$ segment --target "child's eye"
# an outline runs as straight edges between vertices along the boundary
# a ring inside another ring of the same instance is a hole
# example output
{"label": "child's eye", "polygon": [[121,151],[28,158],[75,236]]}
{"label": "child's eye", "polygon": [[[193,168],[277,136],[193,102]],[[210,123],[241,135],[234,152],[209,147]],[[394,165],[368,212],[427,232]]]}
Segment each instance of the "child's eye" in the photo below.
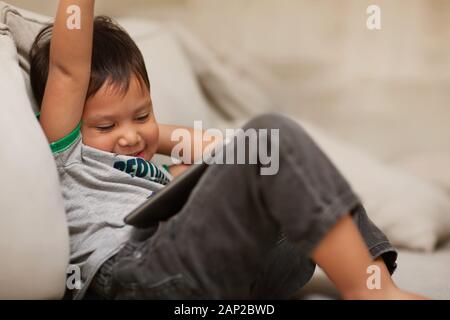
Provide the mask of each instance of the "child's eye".
{"label": "child's eye", "polygon": [[149,114],[147,114],[143,116],[137,118],[137,120],[142,121],[146,120],[149,116]]}
{"label": "child's eye", "polygon": [[106,131],[111,130],[114,126],[115,125],[112,125],[108,126],[96,127],[97,130],[102,131]]}

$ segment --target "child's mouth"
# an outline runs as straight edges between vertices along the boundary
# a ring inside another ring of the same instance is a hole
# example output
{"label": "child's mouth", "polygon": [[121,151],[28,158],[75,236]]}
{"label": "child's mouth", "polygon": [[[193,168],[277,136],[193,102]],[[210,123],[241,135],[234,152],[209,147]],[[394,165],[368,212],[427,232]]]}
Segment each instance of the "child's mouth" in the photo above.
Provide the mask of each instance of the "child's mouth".
{"label": "child's mouth", "polygon": [[136,157],[144,158],[144,151],[142,151],[133,155]]}

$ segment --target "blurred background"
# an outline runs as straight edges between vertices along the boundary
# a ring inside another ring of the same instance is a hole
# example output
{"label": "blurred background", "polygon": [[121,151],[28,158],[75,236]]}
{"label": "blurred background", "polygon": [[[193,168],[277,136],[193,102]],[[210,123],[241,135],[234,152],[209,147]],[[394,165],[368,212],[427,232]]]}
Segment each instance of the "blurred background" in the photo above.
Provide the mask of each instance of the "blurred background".
{"label": "blurred background", "polygon": [[[357,0],[226,0],[135,0],[131,1],[97,0],[97,14],[107,14],[115,17],[132,16],[161,21],[178,21],[196,35],[225,62],[249,76],[276,101],[278,110],[313,122],[338,138],[352,143],[374,156],[386,161],[400,161],[404,155],[450,153],[450,0],[379,0],[375,1]],[[52,16],[55,12],[57,1],[9,0],[11,4]],[[376,3],[381,9],[381,30],[371,31],[366,28],[366,7]]]}

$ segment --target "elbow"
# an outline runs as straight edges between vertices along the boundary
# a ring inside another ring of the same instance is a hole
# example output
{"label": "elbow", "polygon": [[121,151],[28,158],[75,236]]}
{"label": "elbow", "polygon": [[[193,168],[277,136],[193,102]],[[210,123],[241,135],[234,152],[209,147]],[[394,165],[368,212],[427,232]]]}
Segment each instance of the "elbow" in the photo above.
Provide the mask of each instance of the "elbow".
{"label": "elbow", "polygon": [[49,73],[54,73],[62,75],[62,76],[70,78],[74,77],[74,73],[72,69],[71,71],[71,68],[67,68],[67,66],[60,64],[56,62],[50,62],[49,69]]}

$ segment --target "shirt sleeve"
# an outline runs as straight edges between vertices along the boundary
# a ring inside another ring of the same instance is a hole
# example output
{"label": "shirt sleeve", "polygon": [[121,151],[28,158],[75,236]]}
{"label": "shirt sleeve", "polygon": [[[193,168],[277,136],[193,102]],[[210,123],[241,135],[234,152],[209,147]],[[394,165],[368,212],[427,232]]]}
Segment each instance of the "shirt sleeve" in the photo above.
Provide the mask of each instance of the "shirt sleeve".
{"label": "shirt sleeve", "polygon": [[[81,121],[69,134],[62,138],[57,141],[50,143],[49,146],[54,157],[58,165],[64,165],[69,159],[74,158],[78,158],[73,150],[80,144],[81,140]],[[40,113],[37,113],[36,116],[39,121]]]}

